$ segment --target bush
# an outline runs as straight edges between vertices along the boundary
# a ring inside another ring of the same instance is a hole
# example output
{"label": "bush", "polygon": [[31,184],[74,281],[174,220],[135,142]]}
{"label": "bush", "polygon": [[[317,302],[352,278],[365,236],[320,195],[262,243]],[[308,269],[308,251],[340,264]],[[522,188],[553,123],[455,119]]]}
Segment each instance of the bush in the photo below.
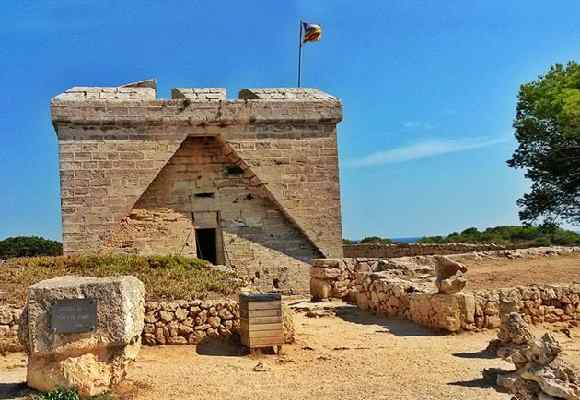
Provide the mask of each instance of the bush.
{"label": "bush", "polygon": [[42,280],[65,275],[105,277],[110,276],[132,275],[137,277],[145,284],[147,300],[184,300],[205,298],[213,294],[230,296],[236,293],[243,283],[234,273],[221,271],[210,266],[205,261],[181,256],[145,256],[123,255],[107,255],[105,256],[71,256],[22,258],[10,259],[2,269],[3,278],[0,282],[0,290],[5,290],[20,301],[24,301],[27,287]]}
{"label": "bush", "polygon": [[421,243],[493,243],[502,245],[535,246],[563,245],[568,246],[580,245],[580,235],[575,232],[563,229],[557,226],[549,226],[545,224],[541,226],[503,226],[491,227],[481,231],[474,227],[466,229],[460,233],[454,232],[446,236],[438,236],[424,237],[418,241]]}
{"label": "bush", "polygon": [[371,237],[366,237],[361,240],[360,243],[373,244],[393,244],[392,240],[391,240],[387,238],[383,238],[376,236],[369,236]]}
{"label": "bush", "polygon": [[63,254],[63,248],[62,243],[35,236],[21,236],[19,237],[10,237],[4,240],[0,241],[0,259],[4,259],[16,257],[51,256],[58,256]]}
{"label": "bush", "polygon": [[58,389],[53,390],[49,392],[42,393],[33,397],[34,400],[81,400],[76,390],[72,389],[56,388]]}

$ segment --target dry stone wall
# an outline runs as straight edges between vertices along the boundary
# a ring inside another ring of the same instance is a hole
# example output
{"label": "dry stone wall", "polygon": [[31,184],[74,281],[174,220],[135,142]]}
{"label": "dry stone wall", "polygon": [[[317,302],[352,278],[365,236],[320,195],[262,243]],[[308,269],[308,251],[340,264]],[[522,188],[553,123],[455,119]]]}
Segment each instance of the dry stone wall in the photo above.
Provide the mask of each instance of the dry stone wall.
{"label": "dry stone wall", "polygon": [[207,337],[228,337],[239,329],[239,308],[237,303],[233,301],[194,301],[184,302],[146,302],[145,325],[143,335],[143,343],[147,345],[162,345],[199,344]]}
{"label": "dry stone wall", "polygon": [[[145,302],[144,328],[141,342],[146,345],[171,345],[198,344],[206,338],[227,338],[239,330],[239,308],[237,302],[230,300],[194,300],[190,301],[162,302]],[[17,336],[18,332],[18,324],[21,312],[21,308],[8,304],[0,305],[0,352],[9,352],[22,351],[22,347],[18,342]]]}
{"label": "dry stone wall", "polygon": [[18,324],[22,310],[18,307],[11,305],[0,305],[0,354],[9,351],[22,351],[22,347],[19,343],[17,338],[18,330]]}
{"label": "dry stone wall", "polygon": [[364,244],[343,245],[343,253],[345,258],[393,258],[432,255],[443,255],[463,253],[475,251],[490,251],[514,249],[514,245],[509,247],[496,245],[492,243],[486,244],[452,243],[436,244],[421,243],[379,244],[366,243]]}
{"label": "dry stone wall", "polygon": [[[461,293],[445,294],[436,293],[435,282],[435,258],[430,256],[423,257],[405,257],[397,259],[375,259],[363,258],[355,259],[315,260],[311,272],[311,294],[314,299],[340,298],[357,304],[359,308],[385,316],[410,320],[427,327],[454,332],[464,330],[491,329],[500,327],[500,305],[505,302],[513,303],[512,311],[519,311],[527,322],[536,324],[580,321],[580,284],[544,285],[525,286],[513,288],[466,291]],[[546,256],[580,251],[580,248],[538,248],[536,249],[492,252],[485,255],[510,258]],[[460,255],[459,258],[478,257],[477,253]]]}

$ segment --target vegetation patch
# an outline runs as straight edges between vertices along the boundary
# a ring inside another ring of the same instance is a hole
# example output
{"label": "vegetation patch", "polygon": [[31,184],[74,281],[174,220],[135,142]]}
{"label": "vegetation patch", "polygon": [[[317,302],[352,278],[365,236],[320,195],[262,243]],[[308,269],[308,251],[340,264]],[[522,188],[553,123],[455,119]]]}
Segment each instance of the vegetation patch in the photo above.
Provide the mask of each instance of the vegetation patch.
{"label": "vegetation patch", "polygon": [[421,238],[418,243],[494,243],[500,245],[516,245],[524,247],[559,245],[566,246],[575,246],[580,245],[580,235],[572,231],[563,229],[552,225],[547,224],[538,227],[534,226],[500,226],[488,228],[481,232],[475,227],[468,228],[460,233],[455,232],[445,236],[433,236]]}
{"label": "vegetation patch", "polygon": [[0,259],[4,259],[16,257],[50,256],[58,256],[63,254],[63,247],[62,243],[46,239],[36,236],[21,236],[19,237],[10,237],[0,241]]}
{"label": "vegetation patch", "polygon": [[106,256],[78,256],[34,257],[10,259],[0,267],[0,272],[3,278],[0,282],[0,291],[7,291],[7,298],[20,303],[24,302],[28,286],[45,279],[67,275],[104,277],[111,276],[133,275],[145,283],[147,300],[186,300],[222,297],[236,294],[243,282],[236,274],[215,269],[203,260],[180,256],[146,256],[124,255],[108,255]]}

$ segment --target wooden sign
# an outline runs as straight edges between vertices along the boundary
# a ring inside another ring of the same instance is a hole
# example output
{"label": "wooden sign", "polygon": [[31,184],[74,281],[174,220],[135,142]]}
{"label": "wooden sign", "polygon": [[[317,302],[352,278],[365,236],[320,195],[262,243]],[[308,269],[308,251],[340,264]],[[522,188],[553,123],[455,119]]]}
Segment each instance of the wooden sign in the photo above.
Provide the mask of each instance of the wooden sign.
{"label": "wooden sign", "polygon": [[95,330],[97,325],[97,303],[95,299],[67,299],[56,302],[51,309],[50,322],[50,326],[53,331],[57,333],[75,333],[90,332]]}

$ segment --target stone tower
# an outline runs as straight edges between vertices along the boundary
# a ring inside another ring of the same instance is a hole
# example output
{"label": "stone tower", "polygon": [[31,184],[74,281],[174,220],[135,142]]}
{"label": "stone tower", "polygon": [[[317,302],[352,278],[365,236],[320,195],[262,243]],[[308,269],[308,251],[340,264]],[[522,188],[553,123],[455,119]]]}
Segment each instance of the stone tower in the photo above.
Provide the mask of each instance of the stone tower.
{"label": "stone tower", "polygon": [[255,285],[263,289],[276,288],[290,292],[308,292],[310,259],[342,256],[340,199],[336,131],[336,125],[343,118],[340,100],[315,89],[242,89],[237,100],[227,100],[225,89],[193,88],[172,90],[172,100],[156,99],[156,81],[143,81],[118,87],[74,87],[53,98],[51,104],[52,118],[59,142],[63,234],[65,254],[116,252],[147,255],[154,254],[182,254],[206,259],[214,263],[232,266],[253,280]]}

